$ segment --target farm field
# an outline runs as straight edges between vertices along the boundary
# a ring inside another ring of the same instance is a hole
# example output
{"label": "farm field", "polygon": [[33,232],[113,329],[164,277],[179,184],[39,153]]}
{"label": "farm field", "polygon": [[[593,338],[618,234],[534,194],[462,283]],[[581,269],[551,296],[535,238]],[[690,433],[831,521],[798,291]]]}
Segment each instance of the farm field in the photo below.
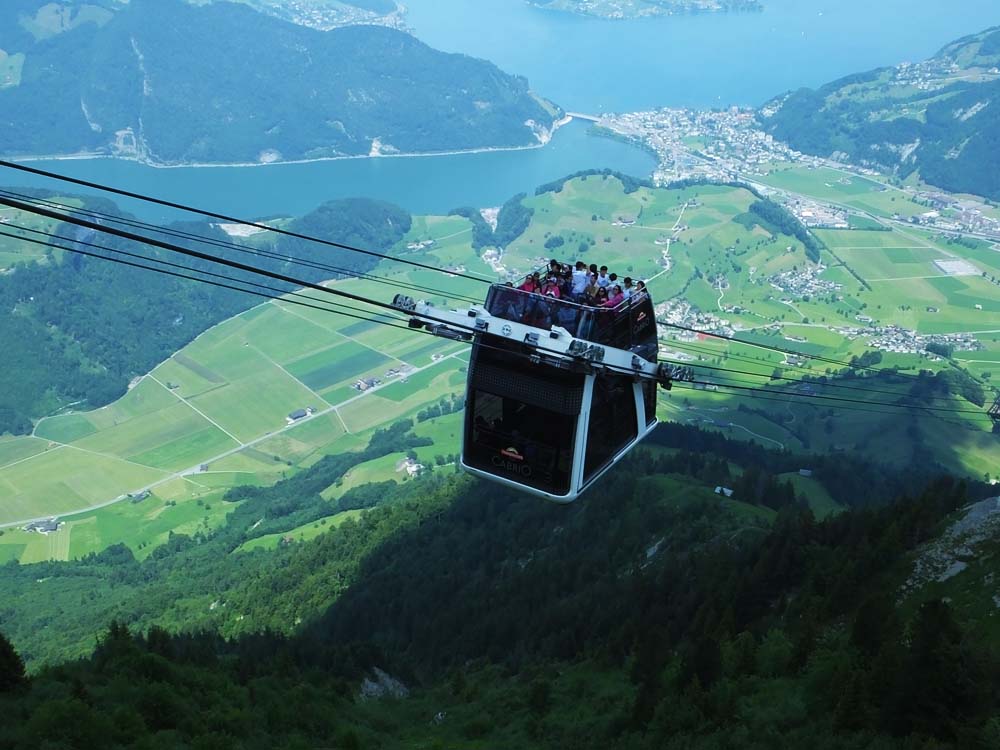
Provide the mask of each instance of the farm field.
{"label": "farm field", "polygon": [[247,552],[259,549],[274,549],[282,543],[303,542],[316,538],[327,531],[338,527],[347,520],[359,518],[364,512],[363,510],[347,510],[326,518],[298,527],[287,532],[267,535],[253,539],[239,546],[234,552]]}
{"label": "farm field", "polygon": [[[661,314],[681,301],[691,305],[690,326],[728,331],[742,343],[661,328],[664,357],[694,367],[700,379],[723,385],[716,391],[680,386],[660,397],[660,419],[690,422],[738,438],[798,451],[864,451],[892,462],[910,461],[919,450],[932,451],[947,467],[978,477],[1000,464],[1000,444],[972,414],[940,418],[923,411],[908,421],[882,413],[886,401],[905,392],[906,380],[887,382],[888,394],[814,386],[804,392],[801,377],[826,375],[832,363],[807,358],[816,354],[841,363],[870,350],[870,330],[897,325],[920,335],[973,332],[983,348],[955,353],[955,360],[976,377],[1000,371],[1000,305],[996,286],[981,276],[948,276],[933,261],[959,258],[989,271],[993,250],[954,244],[915,229],[822,231],[821,267],[807,260],[800,240],[768,230],[746,217],[755,197],[745,189],[706,185],[670,190],[641,188],[628,195],[614,176],[570,179],[561,190],[523,199],[534,212],[529,228],[503,252],[501,278],[518,277],[556,257],[607,266],[620,274],[646,279]],[[8,529],[0,541],[0,559],[66,559],[124,540],[139,555],[147,554],[170,533],[212,528],[224,519],[223,493],[238,484],[271,484],[329,455],[363,448],[373,431],[462,393],[469,359],[466,346],[377,323],[406,327],[405,316],[360,303],[333,309],[329,297],[313,292],[257,306],[203,333],[140,380],[120,401],[97,411],[57,415],[40,421],[32,437],[0,439],[0,525],[60,514],[65,526],[47,537]],[[340,280],[329,285],[387,303],[399,291],[459,309],[484,297],[486,282],[382,263],[376,278]],[[398,251],[410,258],[488,280],[498,275],[471,247],[471,223],[463,217],[416,217]],[[415,423],[415,433],[433,438],[433,445],[415,449],[419,462],[446,470],[460,443],[460,413]],[[402,480],[401,452],[360,465],[324,494],[331,501],[364,482]],[[884,353],[881,366],[941,368],[948,365],[923,353]],[[886,199],[872,184],[832,182],[828,189],[856,202]],[[154,493],[146,500],[70,515],[147,487]],[[779,288],[780,279],[805,274],[806,292]],[[817,514],[836,511],[820,493],[811,490]],[[833,403],[800,400],[807,391],[835,397]],[[309,407],[313,413],[291,424],[289,414]],[[785,175],[788,180],[817,181],[812,175]],[[856,400],[851,409],[839,409],[843,396]],[[334,313],[345,312],[378,320],[359,320]],[[420,284],[417,293],[392,284]]]}
{"label": "farm field", "polygon": [[882,216],[889,217],[896,213],[906,217],[923,213],[928,209],[909,199],[906,194],[881,182],[828,168],[812,168],[796,166],[776,170],[764,177],[758,178],[760,182],[771,186]]}
{"label": "farm field", "polygon": [[[44,246],[24,241],[0,234],[0,273],[19,263],[31,261],[47,262],[48,253],[57,258],[62,254],[62,250],[50,250]],[[20,237],[31,238],[40,237],[29,232],[20,231],[19,227],[50,233],[55,231],[59,223],[55,220],[30,214],[8,207],[0,207],[0,233],[9,233]],[[19,54],[7,58],[6,63],[0,54],[0,76],[2,78],[5,66],[9,71],[15,62],[18,76],[25,56]],[[79,207],[83,204],[79,199],[58,196],[53,199],[70,206]]]}

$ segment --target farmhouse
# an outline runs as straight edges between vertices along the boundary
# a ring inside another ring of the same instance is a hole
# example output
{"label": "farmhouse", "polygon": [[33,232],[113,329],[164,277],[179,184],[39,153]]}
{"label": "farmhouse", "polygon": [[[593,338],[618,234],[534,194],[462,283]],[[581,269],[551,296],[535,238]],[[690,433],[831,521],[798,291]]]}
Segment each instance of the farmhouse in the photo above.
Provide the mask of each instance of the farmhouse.
{"label": "farmhouse", "polygon": [[311,416],[314,412],[314,408],[310,406],[311,407],[301,408],[291,412],[286,418],[287,423],[291,424],[308,416]]}
{"label": "farmhouse", "polygon": [[23,531],[30,532],[34,531],[43,534],[51,533],[57,531],[62,524],[55,516],[49,519],[41,521],[32,522],[23,527]]}
{"label": "farmhouse", "polygon": [[369,390],[369,389],[381,384],[381,380],[374,378],[369,378],[365,379],[360,379],[354,383],[352,387],[363,392]]}

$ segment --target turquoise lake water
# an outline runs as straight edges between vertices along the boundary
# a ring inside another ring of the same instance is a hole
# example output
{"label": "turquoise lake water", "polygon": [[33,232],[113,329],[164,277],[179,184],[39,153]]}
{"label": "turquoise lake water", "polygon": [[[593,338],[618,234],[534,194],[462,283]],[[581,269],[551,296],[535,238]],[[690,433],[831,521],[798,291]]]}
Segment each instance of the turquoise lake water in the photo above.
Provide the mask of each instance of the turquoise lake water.
{"label": "turquoise lake water", "polygon": [[[993,0],[836,0],[767,0],[763,13],[683,16],[633,21],[606,21],[538,9],[518,0],[407,0],[409,23],[419,38],[440,49],[486,57],[508,72],[526,76],[535,90],[569,110],[593,113],[670,106],[756,105],[787,89],[818,85],[851,72],[928,57],[951,39],[1000,23],[1000,4]],[[259,167],[157,169],[114,160],[36,162],[43,168],[244,217],[303,213],[331,198],[366,196],[392,201],[416,213],[445,212],[454,207],[499,205],[509,196],[580,169],[609,167],[629,174],[648,175],[655,163],[646,152],[591,134],[582,122],[562,128],[545,148],[531,150],[407,158],[360,159]],[[164,211],[121,201],[122,206],[147,219],[168,219]],[[29,184],[26,180],[7,177],[6,184]],[[52,186],[43,180],[31,180],[34,186]]]}

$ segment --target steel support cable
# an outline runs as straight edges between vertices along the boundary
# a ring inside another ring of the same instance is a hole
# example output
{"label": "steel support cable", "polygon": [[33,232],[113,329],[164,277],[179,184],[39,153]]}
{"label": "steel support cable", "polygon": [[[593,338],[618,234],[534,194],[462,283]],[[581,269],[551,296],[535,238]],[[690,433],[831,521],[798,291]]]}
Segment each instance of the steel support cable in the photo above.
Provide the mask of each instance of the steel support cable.
{"label": "steel support cable", "polygon": [[[961,425],[948,417],[949,414],[956,414],[955,418],[961,418],[958,414],[969,414],[971,419],[980,419],[982,415],[979,411],[956,412],[948,409],[945,414],[914,404],[889,403],[885,402],[850,401],[849,404],[869,404],[869,407],[855,406],[847,406],[838,403],[834,408],[822,403],[809,403],[807,394],[797,394],[793,392],[776,390],[722,376],[718,380],[708,381],[686,381],[705,386],[711,386],[717,389],[730,388],[738,392],[718,391],[727,396],[742,396],[753,397],[743,391],[749,391],[755,394],[767,394],[759,398],[789,405],[797,404],[819,409],[832,409],[900,416],[908,413],[913,416],[917,416],[917,412],[927,411],[921,415],[928,418],[934,418],[952,425]],[[885,407],[880,409],[870,407]]]}
{"label": "steel support cable", "polygon": [[[376,307],[380,307],[397,313],[401,312],[391,304],[368,299],[364,297],[340,290],[333,289],[285,275],[255,268],[246,264],[219,258],[197,251],[184,248],[152,238],[148,238],[118,229],[101,225],[93,222],[75,217],[67,217],[51,211],[6,198],[0,197],[0,203],[26,212],[57,219],[62,219],[66,222],[164,249],[279,280]],[[795,394],[795,398],[812,398],[827,401],[838,401],[877,405],[906,409],[913,408],[901,405],[882,402],[872,402],[828,396]],[[453,322],[428,315],[421,316],[448,326],[456,326]],[[952,413],[970,413],[981,414],[980,411],[947,409]],[[467,330],[470,334],[476,332],[472,325],[458,326]],[[626,368],[612,368],[624,373],[635,374]],[[539,346],[540,351],[558,353]],[[926,409],[935,407],[919,407]]]}
{"label": "steel support cable", "polygon": [[[203,269],[194,268],[164,260],[101,245],[52,233],[8,223],[7,227],[44,236],[48,238],[83,246],[140,260],[228,281],[255,287],[276,293],[280,299],[289,296],[297,297],[343,309],[351,310],[357,312],[356,308],[338,303],[325,301],[291,290],[281,289],[252,281],[228,276]],[[0,235],[47,246],[69,252],[74,252],[74,248],[42,242],[12,233],[0,231]],[[403,323],[406,319],[379,312],[371,311],[368,314]],[[90,253],[91,257],[100,257]]]}
{"label": "steel support cable", "polygon": [[330,240],[314,237],[290,230],[275,227],[226,215],[171,201],[90,181],[80,179],[0,159],[0,166],[22,172],[121,196],[230,223],[239,224],[299,239],[387,260],[440,273],[447,273],[481,283],[493,283],[486,279],[462,273],[450,272],[432,265],[360,248]]}
{"label": "steel support cable", "polygon": [[[834,406],[822,404],[814,404],[799,399],[798,405],[808,406],[812,408],[840,412],[850,412],[900,417],[907,413],[914,418],[933,419],[956,427],[967,427],[965,423],[955,421],[935,413],[917,413],[913,408],[896,405],[886,405],[894,411],[839,404]],[[729,398],[741,398],[767,401],[789,405],[796,402],[792,399],[785,397],[778,397],[766,395],[773,392],[762,389],[749,388],[750,392],[734,392],[718,391],[719,395]],[[706,391],[695,387],[687,382],[674,382],[674,388],[701,393]],[[719,383],[713,383],[709,385],[725,388],[730,386]],[[906,410],[900,413],[899,408]]]}
{"label": "steel support cable", "polygon": [[438,289],[417,284],[398,281],[365,272],[358,272],[313,260],[284,255],[278,252],[249,247],[235,242],[206,237],[196,233],[165,227],[96,210],[78,207],[48,199],[43,199],[8,190],[0,190],[0,195],[63,211],[130,227],[136,229],[142,229],[182,239],[187,239],[251,255],[273,259],[329,272],[353,278],[358,278],[404,289],[439,295],[445,298],[475,303],[476,299],[460,294],[454,294]]}
{"label": "steel support cable", "polygon": [[709,332],[678,324],[657,320],[658,324],[671,328],[744,345],[763,349],[794,356],[837,365],[841,367],[864,370],[873,372],[898,374],[902,377],[914,378],[915,376],[902,374],[891,368],[882,368],[859,365],[814,354],[810,354],[772,345],[749,341],[722,334]]}
{"label": "steel support cable", "polygon": [[[359,320],[376,323],[406,331],[417,331],[408,326],[391,322],[387,320],[378,320],[354,313],[344,312],[325,306],[287,299],[285,295],[274,295],[208,279],[126,260],[34,239],[26,238],[0,230],[0,235],[17,238],[27,242],[109,262],[158,273],[172,277],[181,278],[289,304],[300,306]],[[233,278],[234,283],[245,283]],[[418,332],[433,335],[429,332],[420,330]],[[188,269],[195,273],[201,273],[195,269]]]}
{"label": "steel support cable", "polygon": [[[431,265],[399,258],[291,231],[237,218],[187,205],[68,176],[0,159],[0,166],[23,172],[122,196],[227,222],[241,224],[276,233],[414,266],[441,273],[446,273],[483,283],[493,283],[488,280],[466,274],[449,272]],[[678,324],[660,322],[665,326],[694,333],[711,336],[747,345],[846,367],[877,372],[896,372],[891,369],[857,365],[817,355],[812,355],[788,349],[743,340],[721,334],[710,333]]]}
{"label": "steel support cable", "polygon": [[[685,342],[670,340],[668,344],[661,343],[661,354],[665,348],[675,348],[685,353],[690,352],[746,362],[752,364],[763,365],[780,368],[784,370],[792,369],[811,374],[815,377],[825,377],[830,378],[834,375],[815,375],[815,368],[785,363],[764,362],[748,357],[727,352],[723,354],[717,351]],[[895,375],[904,380],[910,380],[915,376],[886,367],[880,374],[891,376]],[[960,398],[953,394],[948,394],[947,398],[957,400]],[[854,390],[873,390],[855,386],[850,386]],[[827,383],[814,382],[818,385],[832,385]],[[832,387],[848,388],[849,386],[840,385]],[[784,380],[797,380],[793,378],[783,377]],[[805,379],[798,382],[813,382]],[[937,396],[941,399],[946,396]],[[692,364],[692,366],[705,366]]]}
{"label": "steel support cable", "polygon": [[[942,407],[913,406],[902,404],[877,401],[869,401],[837,396],[830,396],[818,394],[800,394],[784,391],[778,393],[800,401],[807,399],[814,399],[820,401],[830,401],[871,406],[881,406],[900,409],[915,410],[922,410],[952,414],[973,414],[981,417],[988,416],[981,410],[953,409]],[[713,385],[745,391],[757,391],[767,393],[776,393],[763,388],[756,386],[711,383],[706,381],[693,380],[685,381],[705,386]]]}
{"label": "steel support cable", "polygon": [[[20,239],[27,242],[140,269],[147,270],[252,295],[279,302],[283,302],[364,321],[384,325],[406,331],[415,331],[427,335],[434,335],[428,331],[412,328],[385,320],[380,320],[332,309],[328,307],[286,299],[285,297],[266,293],[209,280],[201,276],[194,276],[145,265],[40,240],[22,237],[16,234],[0,231],[0,235]],[[744,388],[753,393],[724,393],[729,396],[781,402],[787,404],[791,402],[792,398],[776,398],[769,396],[773,392],[759,388]],[[886,411],[869,408],[860,408],[856,406],[845,406],[839,403],[835,406],[823,405],[826,409],[898,416],[900,411]],[[478,346],[530,361],[531,354],[514,352],[480,342]],[[611,370],[630,375],[635,375],[630,369],[608,366]],[[880,404],[891,408],[912,411],[910,407],[893,404]],[[728,388],[734,387],[727,384],[702,383],[697,384]],[[683,389],[696,390],[693,385],[675,383]],[[937,413],[924,416],[945,420]],[[197,270],[171,264],[198,274]],[[250,283],[236,280],[231,280],[237,283]],[[814,404],[808,404],[814,408],[821,408]],[[314,298],[304,297],[315,302]],[[867,405],[871,402],[859,402]],[[149,261],[153,259],[142,258]]]}
{"label": "steel support cable", "polygon": [[[877,389],[829,382],[810,381],[805,379],[782,376],[780,380],[788,381],[792,383],[820,387],[834,388],[893,396],[901,398],[907,398],[909,394],[881,389]],[[694,363],[687,361],[668,358],[667,361],[677,364],[694,368],[744,375],[753,377],[770,378],[770,374],[740,370],[732,368]],[[936,395],[935,398],[945,398],[958,399],[953,393],[945,396]],[[661,356],[666,352],[660,351]],[[784,387],[780,385],[774,388]]]}
{"label": "steel support cable", "polygon": [[154,238],[147,237],[113,227],[109,227],[92,221],[54,211],[0,196],[0,205],[5,205],[28,213],[58,220],[67,223],[165,250],[189,257],[196,258],[228,267],[322,292],[329,295],[376,307],[382,308],[398,314],[400,311],[391,304],[369,299],[353,293],[328,287],[281,273],[258,268],[238,261],[222,258]]}

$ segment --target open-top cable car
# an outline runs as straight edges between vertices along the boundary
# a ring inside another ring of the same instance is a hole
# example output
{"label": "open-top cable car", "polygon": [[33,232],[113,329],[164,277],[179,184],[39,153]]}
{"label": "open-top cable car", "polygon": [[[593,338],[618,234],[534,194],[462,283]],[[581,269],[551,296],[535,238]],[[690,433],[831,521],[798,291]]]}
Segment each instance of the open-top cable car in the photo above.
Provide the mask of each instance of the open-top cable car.
{"label": "open-top cable car", "polygon": [[461,465],[467,472],[562,503],[573,501],[656,427],[657,384],[669,389],[673,380],[690,378],[690,370],[657,363],[657,331],[652,301],[647,293],[637,293],[614,308],[587,306],[498,284],[490,287],[484,306],[449,312],[399,294],[393,306],[412,315],[410,325],[453,339],[470,340],[473,346],[468,375]]}

